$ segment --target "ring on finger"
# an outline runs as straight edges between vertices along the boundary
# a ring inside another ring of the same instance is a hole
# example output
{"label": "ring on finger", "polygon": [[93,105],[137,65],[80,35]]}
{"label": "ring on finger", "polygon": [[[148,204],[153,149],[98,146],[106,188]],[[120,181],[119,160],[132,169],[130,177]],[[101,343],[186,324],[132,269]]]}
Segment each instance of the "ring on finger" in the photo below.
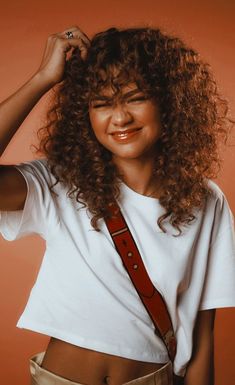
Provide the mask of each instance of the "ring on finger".
{"label": "ring on finger", "polygon": [[73,32],[69,31],[65,33],[67,39],[73,39],[74,37]]}

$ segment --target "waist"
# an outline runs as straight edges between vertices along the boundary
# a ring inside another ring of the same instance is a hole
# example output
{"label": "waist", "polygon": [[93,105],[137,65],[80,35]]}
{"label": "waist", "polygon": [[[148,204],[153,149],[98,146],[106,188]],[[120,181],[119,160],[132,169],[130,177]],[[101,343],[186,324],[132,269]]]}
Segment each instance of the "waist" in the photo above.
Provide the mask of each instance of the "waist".
{"label": "waist", "polygon": [[96,351],[84,348],[53,338],[51,338],[41,366],[48,371],[75,382],[87,384],[103,384],[105,383],[104,379],[111,379],[108,383],[124,383],[136,378],[146,375],[158,370],[166,364],[164,363],[152,363],[133,360]]}

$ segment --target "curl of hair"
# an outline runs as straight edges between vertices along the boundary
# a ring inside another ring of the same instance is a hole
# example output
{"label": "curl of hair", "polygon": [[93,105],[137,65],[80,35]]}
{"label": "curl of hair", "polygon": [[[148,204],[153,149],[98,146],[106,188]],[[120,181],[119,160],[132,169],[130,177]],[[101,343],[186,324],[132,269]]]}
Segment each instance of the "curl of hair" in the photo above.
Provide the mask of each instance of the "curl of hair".
{"label": "curl of hair", "polygon": [[92,226],[99,231],[98,220],[110,215],[107,208],[119,195],[119,176],[118,171],[112,161],[112,154],[98,142],[93,132],[89,118],[89,102],[92,95],[98,94],[103,87],[110,86],[118,92],[122,86],[132,81],[136,82],[137,86],[147,94],[157,99],[161,114],[161,135],[156,146],[155,175],[156,180],[161,181],[164,188],[159,200],[160,204],[165,208],[165,213],[157,221],[161,229],[166,232],[162,222],[168,218],[171,225],[181,233],[181,226],[190,224],[195,218],[194,210],[203,208],[206,199],[210,191],[207,183],[208,179],[216,177],[220,167],[219,147],[222,138],[225,143],[231,121],[227,116],[227,101],[220,96],[209,65],[202,60],[196,51],[186,46],[179,38],[170,36],[157,29],[147,28],[135,28],[123,29],[111,28],[94,36],[85,61],[81,60],[79,50],[75,49],[66,64],[65,79],[55,88],[55,99],[48,113],[48,124],[40,129],[41,136],[39,150],[47,157],[49,166],[56,179],[56,183],[60,181],[68,186],[68,196],[84,204],[92,214]]}

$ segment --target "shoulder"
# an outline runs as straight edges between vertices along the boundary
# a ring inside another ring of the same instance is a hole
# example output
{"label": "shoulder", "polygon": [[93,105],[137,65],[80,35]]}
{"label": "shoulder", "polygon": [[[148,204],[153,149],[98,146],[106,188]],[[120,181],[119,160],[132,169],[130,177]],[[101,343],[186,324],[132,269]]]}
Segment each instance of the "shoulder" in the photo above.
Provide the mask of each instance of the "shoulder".
{"label": "shoulder", "polygon": [[209,191],[209,196],[208,196],[205,208],[205,214],[210,217],[211,217],[215,234],[218,236],[218,234],[229,230],[234,233],[234,216],[232,212],[226,197],[224,193],[217,183],[211,180],[207,180]]}
{"label": "shoulder", "polygon": [[48,160],[45,158],[38,158],[40,159],[36,159],[20,163],[16,165],[17,168],[21,168],[26,170],[29,171],[33,171],[33,170],[37,171],[37,170],[48,174],[49,168]]}
{"label": "shoulder", "polygon": [[53,175],[50,168],[48,161],[46,158],[39,158],[41,159],[36,159],[22,163],[15,165],[15,166],[24,176],[29,178],[30,177],[34,179],[42,182],[43,181],[48,184],[52,184],[54,183],[56,179]]}
{"label": "shoulder", "polygon": [[224,193],[221,188],[215,181],[211,179],[208,179],[206,180],[208,187],[212,193],[215,197],[219,197],[224,196]]}
{"label": "shoulder", "polygon": [[207,184],[209,195],[208,193],[206,209],[207,207],[207,209],[212,208],[210,209],[214,208],[214,210],[222,210],[226,207],[229,207],[225,194],[216,182],[210,179],[209,178],[206,182]]}

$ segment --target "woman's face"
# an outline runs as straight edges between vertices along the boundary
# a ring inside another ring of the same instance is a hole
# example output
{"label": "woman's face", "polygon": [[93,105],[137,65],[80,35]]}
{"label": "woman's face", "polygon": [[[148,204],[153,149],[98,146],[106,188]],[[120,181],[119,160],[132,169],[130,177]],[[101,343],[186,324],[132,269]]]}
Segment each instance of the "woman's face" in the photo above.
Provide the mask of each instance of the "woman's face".
{"label": "woman's face", "polygon": [[115,159],[121,158],[132,159],[149,157],[150,154],[154,154],[153,149],[160,135],[161,128],[159,108],[155,100],[147,97],[137,86],[134,82],[122,87],[119,93],[115,96],[111,87],[105,88],[98,97],[91,99],[89,109],[90,121],[96,137],[101,144],[112,153]]}

